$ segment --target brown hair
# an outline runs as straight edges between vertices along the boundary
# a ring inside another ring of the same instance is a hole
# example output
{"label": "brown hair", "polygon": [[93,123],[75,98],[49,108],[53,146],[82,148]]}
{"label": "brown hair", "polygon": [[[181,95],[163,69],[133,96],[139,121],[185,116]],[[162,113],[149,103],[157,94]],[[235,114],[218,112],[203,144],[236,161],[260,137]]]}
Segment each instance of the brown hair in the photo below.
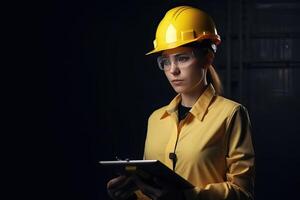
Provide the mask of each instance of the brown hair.
{"label": "brown hair", "polygon": [[218,95],[222,95],[223,93],[223,87],[220,79],[218,74],[212,65],[209,65],[208,68],[207,78],[208,82],[212,84],[215,90]]}
{"label": "brown hair", "polygon": [[[222,95],[223,93],[223,88],[222,83],[220,79],[218,74],[212,65],[209,65],[208,67],[207,80],[209,84],[210,82],[213,86],[215,90],[218,95]],[[209,40],[204,40],[200,42],[195,42],[184,45],[184,46],[193,48],[201,50],[205,49],[207,51],[200,51],[203,52],[205,54],[212,54],[213,57],[216,52],[216,47],[214,43]]]}

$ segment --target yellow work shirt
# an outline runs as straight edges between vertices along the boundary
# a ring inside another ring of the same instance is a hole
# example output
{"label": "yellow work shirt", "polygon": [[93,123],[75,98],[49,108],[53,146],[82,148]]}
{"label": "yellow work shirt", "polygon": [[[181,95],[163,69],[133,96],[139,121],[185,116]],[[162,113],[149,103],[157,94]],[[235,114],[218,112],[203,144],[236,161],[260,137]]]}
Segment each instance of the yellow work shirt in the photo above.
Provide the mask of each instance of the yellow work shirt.
{"label": "yellow work shirt", "polygon": [[[174,152],[175,144],[178,136],[178,140],[175,152],[177,156],[177,161],[175,171],[184,178],[193,184],[195,188],[191,190],[183,191],[187,200],[196,199],[209,200],[234,199],[238,200],[245,199],[253,199],[254,175],[254,152],[251,137],[251,129],[249,117],[246,109],[240,104],[220,96],[216,95],[213,86],[210,84],[192,107],[185,119],[179,123],[177,106],[181,101],[181,96],[177,95],[169,104],[153,112],[148,121],[148,126],[144,152],[144,159],[151,160],[159,160],[172,169],[173,165],[172,161],[169,157],[169,153]],[[143,200],[143,197],[138,198]]]}

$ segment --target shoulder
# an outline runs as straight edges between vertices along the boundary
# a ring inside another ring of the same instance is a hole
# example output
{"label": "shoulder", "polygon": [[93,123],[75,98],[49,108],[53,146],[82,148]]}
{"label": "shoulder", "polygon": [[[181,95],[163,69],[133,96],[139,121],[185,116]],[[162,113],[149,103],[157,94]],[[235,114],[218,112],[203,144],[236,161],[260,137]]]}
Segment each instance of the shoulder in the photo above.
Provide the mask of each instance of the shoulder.
{"label": "shoulder", "polygon": [[226,98],[221,96],[217,96],[214,103],[216,107],[222,111],[227,116],[226,119],[227,119],[226,121],[227,127],[233,120],[234,122],[234,119],[242,121],[246,121],[250,122],[250,121],[247,108],[243,105],[242,104],[232,100]]}
{"label": "shoulder", "polygon": [[248,114],[247,108],[243,105],[242,104],[224,97],[220,96],[216,96],[216,97],[211,105],[211,109],[219,112],[222,113],[223,116],[227,116],[227,120],[229,121],[237,114],[242,114],[243,116],[247,116]]}
{"label": "shoulder", "polygon": [[228,113],[228,115],[230,115],[238,111],[239,110],[246,110],[245,106],[237,102],[227,98],[220,96],[216,96],[215,100],[213,101],[212,106],[216,108],[216,109],[220,109],[224,112]]}

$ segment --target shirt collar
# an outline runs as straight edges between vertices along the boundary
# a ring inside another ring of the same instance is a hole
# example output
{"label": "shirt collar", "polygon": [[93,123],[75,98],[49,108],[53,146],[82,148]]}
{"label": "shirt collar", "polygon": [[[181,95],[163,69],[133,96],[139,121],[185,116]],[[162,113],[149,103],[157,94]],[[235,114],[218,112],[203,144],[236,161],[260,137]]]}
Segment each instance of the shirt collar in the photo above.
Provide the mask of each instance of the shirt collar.
{"label": "shirt collar", "polygon": [[[198,99],[191,109],[190,112],[197,118],[201,121],[202,121],[204,116],[207,112],[209,106],[214,96],[216,96],[215,90],[212,84],[209,84],[208,86]],[[172,113],[177,111],[177,107],[181,100],[181,97],[179,93],[167,106],[165,110],[165,111],[161,117],[161,119],[162,119],[172,114]]]}

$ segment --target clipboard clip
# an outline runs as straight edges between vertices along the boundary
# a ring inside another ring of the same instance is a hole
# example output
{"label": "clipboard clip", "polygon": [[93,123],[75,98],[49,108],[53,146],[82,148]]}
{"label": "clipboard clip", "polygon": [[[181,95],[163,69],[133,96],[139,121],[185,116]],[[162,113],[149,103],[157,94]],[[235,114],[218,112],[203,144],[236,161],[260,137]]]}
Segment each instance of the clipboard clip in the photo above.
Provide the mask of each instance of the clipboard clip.
{"label": "clipboard clip", "polygon": [[121,159],[120,157],[116,156],[115,155],[115,159],[118,161],[125,161],[129,162],[131,160],[129,158]]}

